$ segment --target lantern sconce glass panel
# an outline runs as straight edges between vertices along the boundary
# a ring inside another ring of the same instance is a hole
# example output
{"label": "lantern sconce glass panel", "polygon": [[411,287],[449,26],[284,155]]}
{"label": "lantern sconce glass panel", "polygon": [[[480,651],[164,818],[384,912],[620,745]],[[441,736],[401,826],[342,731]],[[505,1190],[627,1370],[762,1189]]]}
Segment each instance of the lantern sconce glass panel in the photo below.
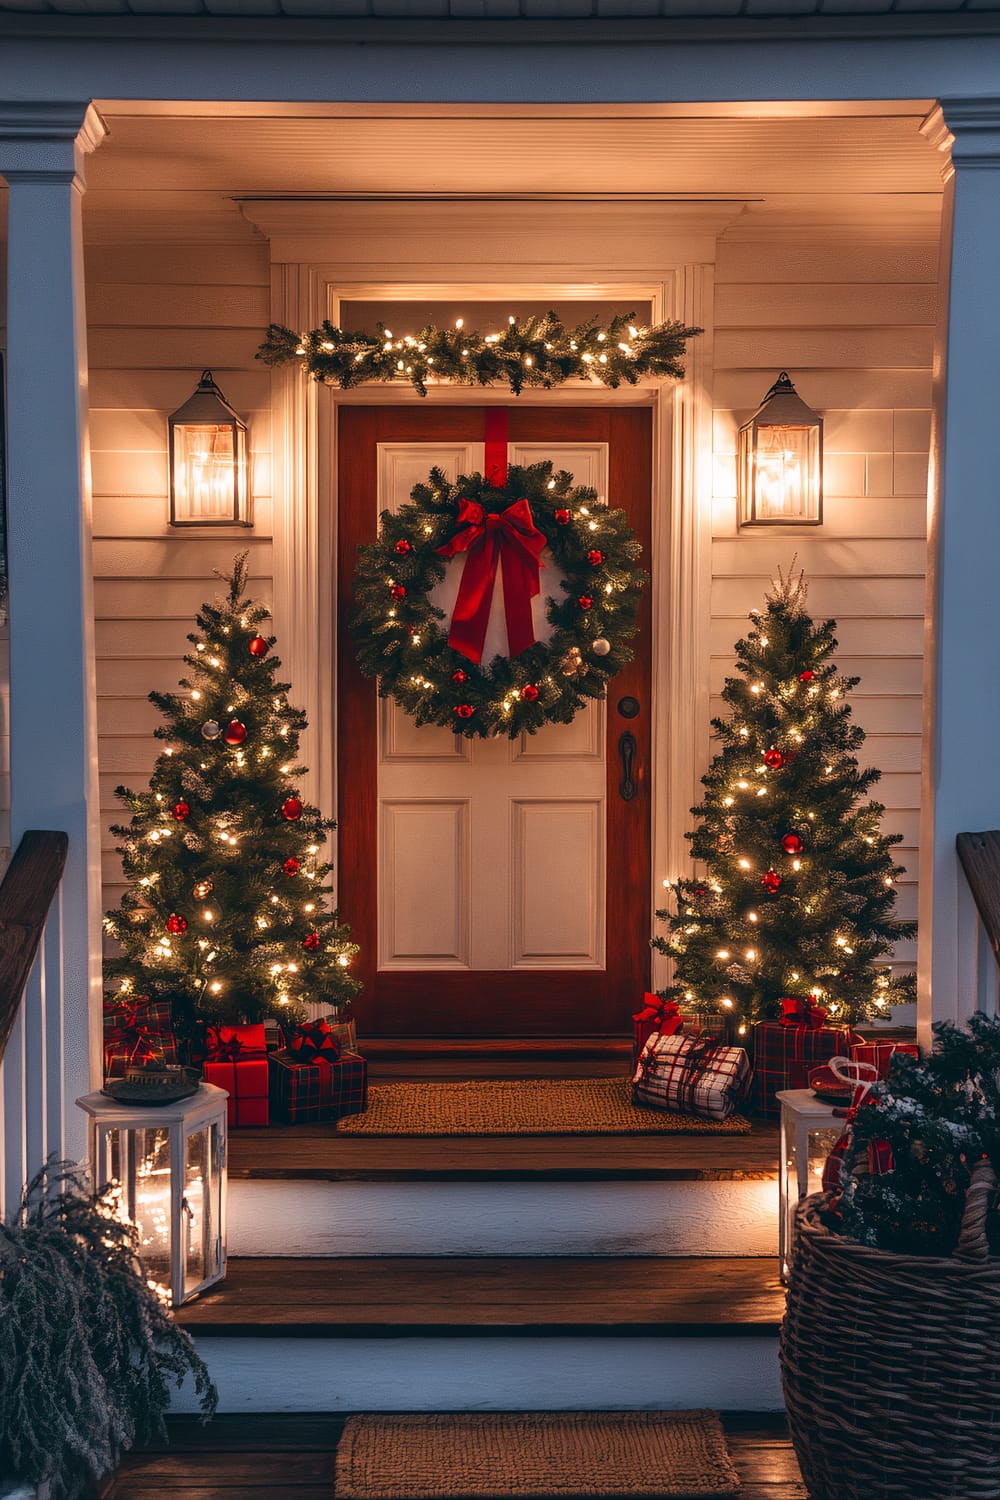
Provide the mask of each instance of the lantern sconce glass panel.
{"label": "lantern sconce glass panel", "polygon": [[113,1100],[101,1092],[90,1093],[76,1101],[89,1117],[89,1157],[97,1188],[116,1181],[121,1189],[120,1210],[122,1218],[137,1225],[139,1250],[148,1279],[160,1288],[175,1308],[225,1277],[225,1261],[227,1091],[203,1082],[195,1094],[172,1104],[138,1106]]}
{"label": "lantern sconce glass panel", "polygon": [[247,427],[219,390],[209,369],[204,371],[194,394],[167,419],[170,478],[170,525],[178,526],[252,525],[247,458]]}
{"label": "lantern sconce glass panel", "polygon": [[799,397],[787,373],[782,371],[751,418],[739,428],[737,472],[738,512],[740,526],[775,525],[821,525],[822,518],[823,419]]}

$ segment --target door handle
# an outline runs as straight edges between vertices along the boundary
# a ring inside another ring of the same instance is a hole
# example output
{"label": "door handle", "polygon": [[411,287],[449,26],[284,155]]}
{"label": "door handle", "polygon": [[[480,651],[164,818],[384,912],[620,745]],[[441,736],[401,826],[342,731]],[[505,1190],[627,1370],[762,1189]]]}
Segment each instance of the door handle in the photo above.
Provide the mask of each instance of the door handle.
{"label": "door handle", "polygon": [[637,740],[630,730],[626,730],[619,738],[618,746],[621,764],[621,778],[619,789],[622,800],[629,801],[635,798],[638,789],[634,774],[634,766],[637,749]]}

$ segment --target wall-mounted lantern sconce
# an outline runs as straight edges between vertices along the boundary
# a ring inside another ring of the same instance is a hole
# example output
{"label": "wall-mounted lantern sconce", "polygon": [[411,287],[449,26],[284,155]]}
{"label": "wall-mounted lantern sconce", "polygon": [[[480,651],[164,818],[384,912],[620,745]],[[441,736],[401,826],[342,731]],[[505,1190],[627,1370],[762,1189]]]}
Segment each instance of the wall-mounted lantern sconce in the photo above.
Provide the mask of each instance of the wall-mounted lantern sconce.
{"label": "wall-mounted lantern sconce", "polygon": [[799,397],[786,371],[781,373],[751,418],[739,429],[737,482],[740,525],[819,525],[822,520],[822,441],[823,419]]}
{"label": "wall-mounted lantern sconce", "polygon": [[193,395],[167,419],[170,473],[170,525],[252,525],[247,466],[247,427],[216,386],[210,370],[205,370]]}

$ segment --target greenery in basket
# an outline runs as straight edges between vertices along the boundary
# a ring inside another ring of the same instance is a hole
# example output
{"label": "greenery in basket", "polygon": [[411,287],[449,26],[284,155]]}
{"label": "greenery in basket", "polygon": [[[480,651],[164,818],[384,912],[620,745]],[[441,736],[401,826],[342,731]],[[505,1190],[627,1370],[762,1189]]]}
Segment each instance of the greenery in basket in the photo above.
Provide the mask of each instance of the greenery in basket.
{"label": "greenery in basket", "polygon": [[[972,1168],[985,1156],[1000,1173],[1000,1020],[976,1014],[965,1031],[947,1023],[936,1023],[934,1053],[920,1060],[904,1054],[894,1053],[888,1080],[875,1085],[856,1117],[841,1195],[825,1216],[829,1226],[869,1246],[906,1254],[949,1256],[955,1249]],[[986,1221],[993,1253],[1000,1253],[1000,1224],[994,1211]],[[891,1163],[891,1170],[872,1170]]]}
{"label": "greenery in basket", "polygon": [[217,1396],[209,1374],[188,1335],[177,1327],[153,1285],[148,1283],[136,1251],[136,1229],[118,1218],[117,1188],[91,1195],[82,1171],[69,1163],[50,1161],[28,1186],[14,1222],[0,1224],[0,1475],[34,1485],[51,1480],[53,1500],[76,1500],[116,1468],[123,1453],[133,1446],[165,1437],[163,1417],[171,1402],[171,1387],[191,1375],[205,1420],[215,1411]]}

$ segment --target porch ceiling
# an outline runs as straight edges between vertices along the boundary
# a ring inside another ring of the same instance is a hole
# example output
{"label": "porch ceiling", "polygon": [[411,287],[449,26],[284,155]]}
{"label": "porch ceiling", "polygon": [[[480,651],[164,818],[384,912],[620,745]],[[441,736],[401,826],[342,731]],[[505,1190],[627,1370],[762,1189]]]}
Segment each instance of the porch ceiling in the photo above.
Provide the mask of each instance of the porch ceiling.
{"label": "porch ceiling", "polygon": [[183,106],[173,115],[151,113],[128,104],[102,104],[111,135],[88,163],[86,211],[92,235],[124,225],[137,210],[155,210],[176,236],[195,218],[206,233],[242,223],[237,200],[259,197],[428,198],[704,198],[741,200],[776,223],[785,212],[799,216],[820,204],[828,218],[864,220],[868,201],[878,197],[881,215],[911,216],[936,211],[941,187],[939,155],[917,131],[926,106],[920,101],[866,114],[830,105],[826,114],[777,107],[750,117],[721,109],[714,113],[502,108],[455,113],[415,108],[301,110],[267,106],[230,113],[221,106]]}
{"label": "porch ceiling", "polygon": [[908,13],[928,17],[935,14],[978,13],[1000,10],[1000,0],[0,0],[0,12],[65,14],[73,17],[111,15],[266,18],[270,17],[358,19],[508,20],[635,19],[665,18],[678,20],[868,16]]}

